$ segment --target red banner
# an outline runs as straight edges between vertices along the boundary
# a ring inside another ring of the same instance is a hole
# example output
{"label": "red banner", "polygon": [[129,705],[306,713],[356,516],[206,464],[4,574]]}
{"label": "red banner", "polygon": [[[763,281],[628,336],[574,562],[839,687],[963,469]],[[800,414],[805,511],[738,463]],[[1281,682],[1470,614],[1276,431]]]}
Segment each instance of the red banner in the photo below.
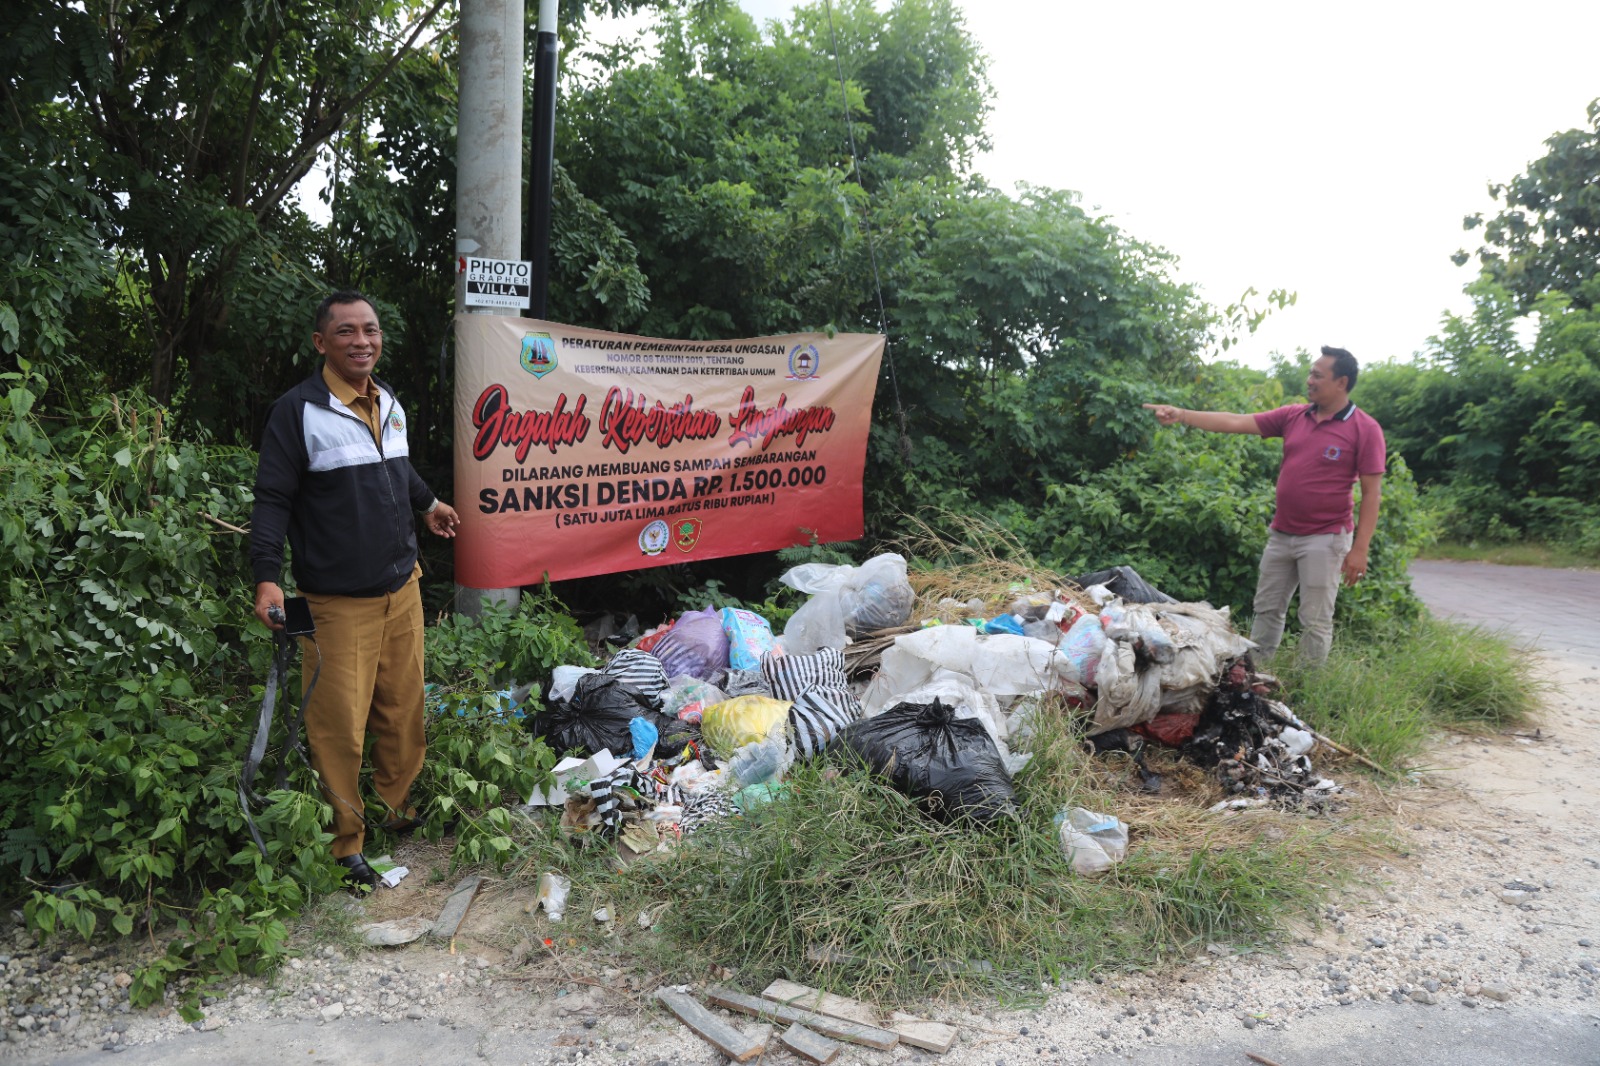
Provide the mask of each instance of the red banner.
{"label": "red banner", "polygon": [[679,341],[616,334],[533,320],[464,314],[456,319],[455,505],[463,520],[456,541],[456,581],[469,588],[499,588],[776,549],[816,539],[826,542],[856,539],[863,533],[862,483],[871,409],[885,338],[875,334],[804,334],[725,341]]}

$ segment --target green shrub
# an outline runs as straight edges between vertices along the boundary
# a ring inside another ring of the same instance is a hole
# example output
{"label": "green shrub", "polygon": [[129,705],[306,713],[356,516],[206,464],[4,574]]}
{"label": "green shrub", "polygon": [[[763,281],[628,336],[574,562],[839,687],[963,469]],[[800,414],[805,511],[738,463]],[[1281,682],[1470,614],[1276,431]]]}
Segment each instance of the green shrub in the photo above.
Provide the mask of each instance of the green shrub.
{"label": "green shrub", "polygon": [[[168,951],[135,974],[134,1004],[154,1003],[175,977],[195,977],[182,1008],[190,1013],[203,982],[218,975],[269,972],[288,952],[286,925],[311,897],[338,887],[327,851],[329,814],[303,767],[295,767],[290,790],[268,792],[257,818],[268,852],[264,858],[251,842],[236,788],[273,645],[249,618],[249,577],[237,528],[248,520],[253,454],[178,442],[164,434],[164,411],[140,398],[97,397],[84,411],[39,409],[46,383],[24,363],[22,372],[4,375],[7,391],[0,419],[0,570],[8,608],[0,614],[0,653],[7,663],[0,696],[0,893],[22,899],[29,924],[42,935],[170,934]],[[430,726],[432,752],[415,794],[430,805],[430,833],[461,811],[458,857],[471,861],[503,858],[507,814],[498,807],[526,790],[552,763],[549,751],[504,716],[496,695],[512,676],[539,679],[560,662],[588,662],[580,631],[551,599],[532,596],[517,614],[489,612],[477,626],[453,619],[425,637],[438,699]]]}

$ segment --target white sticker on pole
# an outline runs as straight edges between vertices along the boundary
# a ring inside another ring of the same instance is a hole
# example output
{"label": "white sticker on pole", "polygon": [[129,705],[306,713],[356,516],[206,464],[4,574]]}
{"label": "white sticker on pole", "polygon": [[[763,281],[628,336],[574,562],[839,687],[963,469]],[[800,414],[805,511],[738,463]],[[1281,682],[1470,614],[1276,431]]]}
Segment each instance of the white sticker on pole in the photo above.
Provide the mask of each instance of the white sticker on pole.
{"label": "white sticker on pole", "polygon": [[462,255],[458,259],[458,272],[465,276],[465,307],[481,307],[528,308],[531,302],[531,262],[525,261],[490,259]]}

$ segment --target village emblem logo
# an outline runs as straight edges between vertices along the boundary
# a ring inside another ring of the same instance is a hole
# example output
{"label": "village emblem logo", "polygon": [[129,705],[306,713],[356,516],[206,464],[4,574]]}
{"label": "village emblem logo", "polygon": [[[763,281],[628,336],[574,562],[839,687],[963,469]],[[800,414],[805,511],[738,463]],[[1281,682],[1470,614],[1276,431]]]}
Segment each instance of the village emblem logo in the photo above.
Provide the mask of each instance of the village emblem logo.
{"label": "village emblem logo", "polygon": [[1323,451],[1323,458],[1328,461],[1337,461],[1342,453],[1340,448],[1336,445],[1330,445]]}
{"label": "village emblem logo", "polygon": [[522,340],[519,361],[523,369],[540,380],[558,367],[558,357],[553,339],[548,333],[538,332],[530,332],[525,334]]}
{"label": "village emblem logo", "polygon": [[820,376],[821,355],[813,344],[800,344],[791,350],[788,359],[789,371],[788,380],[810,380]]}
{"label": "village emblem logo", "polygon": [[677,522],[675,528],[675,545],[682,551],[686,553],[692,550],[695,546],[702,530],[702,521],[698,519],[682,519]]}
{"label": "village emblem logo", "polygon": [[402,432],[405,428],[405,424],[399,410],[391,411],[388,422],[390,428],[397,432]]}
{"label": "village emblem logo", "polygon": [[641,532],[638,539],[639,547],[642,553],[647,556],[656,556],[665,550],[672,536],[667,523],[663,520],[657,519],[647,524]]}

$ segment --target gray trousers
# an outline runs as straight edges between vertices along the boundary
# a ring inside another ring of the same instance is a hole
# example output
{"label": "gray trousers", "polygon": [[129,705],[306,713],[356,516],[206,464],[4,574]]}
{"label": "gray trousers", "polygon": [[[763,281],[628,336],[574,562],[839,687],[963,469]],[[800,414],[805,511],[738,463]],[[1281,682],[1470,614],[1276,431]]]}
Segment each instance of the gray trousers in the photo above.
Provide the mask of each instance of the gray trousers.
{"label": "gray trousers", "polygon": [[1354,539],[1351,532],[1296,536],[1272,530],[1261,559],[1251,637],[1260,647],[1260,656],[1267,659],[1276,652],[1284,631],[1289,604],[1298,587],[1300,598],[1298,615],[1302,631],[1298,657],[1303,662],[1315,664],[1325,661],[1331,648],[1334,610],[1341,578],[1341,567]]}

